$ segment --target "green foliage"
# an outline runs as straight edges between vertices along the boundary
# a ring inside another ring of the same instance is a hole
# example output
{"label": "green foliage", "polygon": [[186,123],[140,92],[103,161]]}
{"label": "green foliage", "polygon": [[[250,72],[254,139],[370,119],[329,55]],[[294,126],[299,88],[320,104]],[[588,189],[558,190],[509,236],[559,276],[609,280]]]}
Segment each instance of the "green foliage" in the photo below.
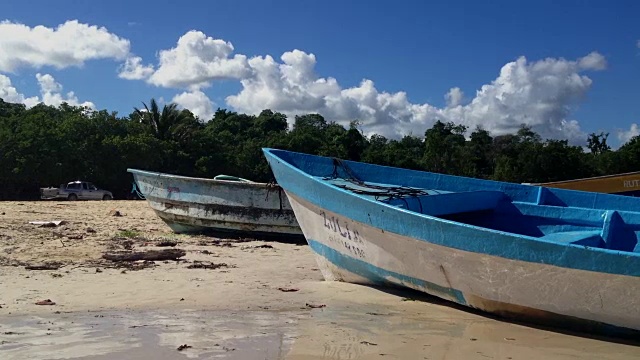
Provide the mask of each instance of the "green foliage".
{"label": "green foliage", "polygon": [[587,146],[591,152],[595,155],[602,154],[611,150],[607,143],[608,133],[601,132],[600,134],[590,133],[587,142]]}
{"label": "green foliage", "polygon": [[140,233],[136,231],[132,230],[124,229],[126,230],[121,230],[117,235],[117,237],[128,238],[135,238],[141,235],[140,234]]}
{"label": "green foliage", "polygon": [[211,120],[204,123],[187,110],[179,110],[175,104],[159,106],[154,99],[124,118],[106,110],[94,111],[65,104],[55,107],[41,104],[28,109],[24,105],[7,103],[0,99],[0,199],[22,199],[37,198],[39,187],[54,186],[81,178],[113,192],[116,198],[126,198],[131,188],[132,176],[126,172],[128,167],[190,176],[211,177],[222,173],[260,181],[272,181],[273,177],[262,153],[263,146],[398,167],[513,182],[536,182],[562,180],[640,170],[640,137],[635,137],[614,152],[607,144],[608,133],[590,134],[586,140],[587,152],[581,147],[569,145],[566,140],[544,140],[528,127],[523,126],[515,133],[492,137],[487,130],[478,127],[469,133],[466,126],[438,121],[424,133],[424,137],[407,135],[400,139],[388,139],[380,135],[365,136],[360,129],[360,122],[352,121],[347,128],[338,123],[328,121],[318,114],[297,115],[290,129],[285,114],[266,109],[256,116],[218,109]]}
{"label": "green foliage", "polygon": [[468,159],[465,155],[465,149],[466,141],[464,135],[467,128],[462,125],[456,125],[451,122],[445,124],[438,120],[431,129],[426,130],[424,142],[425,144],[423,163],[428,171],[451,174],[460,174],[465,167],[465,163]]}
{"label": "green foliage", "polygon": [[495,164],[493,153],[493,139],[487,131],[479,127],[470,134],[470,139],[466,144],[464,154],[465,163],[464,161],[463,175],[479,178],[490,178],[494,172]]}

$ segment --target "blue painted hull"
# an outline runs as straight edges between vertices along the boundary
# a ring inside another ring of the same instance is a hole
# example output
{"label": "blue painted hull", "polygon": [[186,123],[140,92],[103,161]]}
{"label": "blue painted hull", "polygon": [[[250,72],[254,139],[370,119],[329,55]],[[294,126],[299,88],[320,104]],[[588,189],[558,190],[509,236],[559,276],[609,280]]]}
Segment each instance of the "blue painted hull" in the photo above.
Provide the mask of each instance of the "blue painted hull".
{"label": "blue painted hull", "polygon": [[278,150],[264,149],[265,154],[276,178],[287,194],[302,230],[316,257],[326,279],[369,284],[383,284],[413,288],[467,306],[501,315],[521,317],[553,323],[575,320],[598,330],[632,332],[640,330],[640,256],[637,235],[640,230],[640,199],[473,179],[349,162]]}

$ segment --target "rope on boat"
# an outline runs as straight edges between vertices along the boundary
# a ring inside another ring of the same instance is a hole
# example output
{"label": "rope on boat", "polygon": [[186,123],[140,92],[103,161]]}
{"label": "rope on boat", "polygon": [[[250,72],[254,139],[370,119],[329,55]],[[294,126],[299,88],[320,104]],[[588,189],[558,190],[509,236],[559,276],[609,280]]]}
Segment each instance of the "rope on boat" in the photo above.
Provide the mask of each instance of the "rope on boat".
{"label": "rope on boat", "polygon": [[[370,184],[358,178],[343,160],[337,158],[333,158],[333,171],[330,175],[323,178],[323,180],[332,180],[339,179],[344,180],[361,188],[340,184],[333,184],[334,186],[362,195],[372,196],[378,201],[388,201],[392,199],[398,199],[403,200],[408,209],[409,205],[406,199],[412,197],[417,199],[421,212],[423,211],[422,204],[419,196],[430,194],[425,190],[404,186],[386,186]],[[340,175],[340,168],[346,176]]]}

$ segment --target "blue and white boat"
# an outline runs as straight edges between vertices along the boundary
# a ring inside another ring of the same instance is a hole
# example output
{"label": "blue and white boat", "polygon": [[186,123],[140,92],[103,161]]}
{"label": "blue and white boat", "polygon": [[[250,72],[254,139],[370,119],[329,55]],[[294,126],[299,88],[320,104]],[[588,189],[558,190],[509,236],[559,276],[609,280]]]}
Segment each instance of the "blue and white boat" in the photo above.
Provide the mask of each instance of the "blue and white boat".
{"label": "blue and white boat", "polygon": [[207,233],[221,237],[244,237],[280,240],[303,240],[303,235],[286,196],[277,184],[260,183],[241,178],[225,175],[219,175],[212,179],[190,177],[132,169],[127,170],[132,173],[140,191],[152,209],[175,233]]}
{"label": "blue and white boat", "polygon": [[391,285],[411,288],[460,304],[502,316],[549,324],[619,335],[640,334],[640,199],[629,197],[483,180],[367,164],[273,149],[262,149],[275,176],[286,193],[305,236],[316,257],[325,279],[376,285]]}

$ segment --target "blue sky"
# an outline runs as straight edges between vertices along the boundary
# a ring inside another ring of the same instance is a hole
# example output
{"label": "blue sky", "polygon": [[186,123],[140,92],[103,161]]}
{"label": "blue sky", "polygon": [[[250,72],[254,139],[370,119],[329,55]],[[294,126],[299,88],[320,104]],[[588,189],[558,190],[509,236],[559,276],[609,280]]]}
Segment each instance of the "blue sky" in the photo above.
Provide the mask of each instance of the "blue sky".
{"label": "blue sky", "polygon": [[[134,106],[153,97],[171,101],[178,94],[189,93],[179,101],[185,107],[194,106],[199,114],[208,115],[211,108],[222,107],[251,112],[267,107],[290,114],[318,111],[329,119],[347,123],[350,117],[360,118],[366,131],[396,137],[406,133],[422,134],[436,118],[464,123],[471,127],[481,125],[497,134],[510,131],[521,122],[531,121],[532,126],[546,137],[570,138],[576,143],[589,132],[603,130],[611,133],[610,140],[613,146],[638,132],[631,124],[640,122],[640,21],[640,3],[633,1],[491,1],[436,2],[432,1],[230,1],[135,2],[131,1],[23,1],[5,0],[0,19],[34,28],[39,25],[53,29],[70,20],[92,26],[105,27],[107,32],[129,42],[127,54],[84,59],[81,66],[52,66],[45,61],[33,62],[26,57],[21,66],[10,71],[0,65],[0,72],[10,79],[12,87],[26,98],[36,96],[45,99],[35,73],[51,75],[63,88],[62,93],[73,91],[79,102],[90,101],[99,109],[106,108],[127,115]],[[203,32],[203,38],[221,39],[232,44],[235,53],[251,57],[271,55],[278,66],[283,64],[282,55],[295,49],[302,51],[292,67],[300,76],[285,85],[276,81],[257,84],[258,66],[246,65],[246,71],[229,75],[223,70],[204,78],[205,83],[175,86],[177,74],[152,82],[148,76],[131,79],[117,77],[126,57],[140,56],[142,64],[159,68],[158,52],[176,48],[178,39],[191,30]],[[521,75],[499,78],[502,67],[522,57],[527,59],[519,67]],[[334,78],[339,88],[318,88],[311,84],[319,78]],[[444,95],[456,86],[464,96],[447,105]],[[495,81],[499,82],[477,99],[476,91]],[[575,65],[594,51],[590,66]],[[589,78],[578,85],[565,80],[574,76]],[[315,55],[313,66],[300,68],[310,54]],[[361,86],[362,79],[371,79],[376,91]],[[546,68],[536,70],[535,62],[551,59]],[[230,103],[226,97],[239,94],[246,87],[244,94]],[[406,98],[393,97],[396,92],[406,92]],[[560,65],[574,69],[557,70]],[[11,32],[0,34],[6,39]]]}

